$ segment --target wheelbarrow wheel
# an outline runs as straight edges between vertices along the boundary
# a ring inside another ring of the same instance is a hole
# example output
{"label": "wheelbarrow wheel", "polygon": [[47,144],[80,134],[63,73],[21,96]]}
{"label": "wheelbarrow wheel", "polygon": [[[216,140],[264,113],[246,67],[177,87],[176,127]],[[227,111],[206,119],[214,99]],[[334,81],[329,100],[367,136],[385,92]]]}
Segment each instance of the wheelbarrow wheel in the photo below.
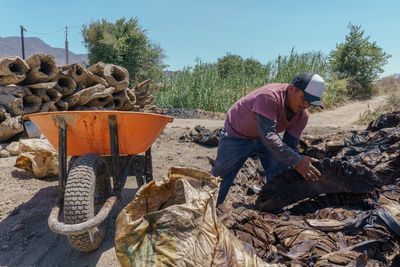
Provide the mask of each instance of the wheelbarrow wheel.
{"label": "wheelbarrow wheel", "polygon": [[[99,211],[110,195],[111,189],[110,180],[105,162],[102,157],[96,154],[87,154],[76,159],[71,168],[67,178],[64,199],[64,220],[66,224],[76,224],[84,222],[94,217]],[[70,244],[75,248],[81,251],[88,252],[97,249],[101,244],[105,236],[108,223],[108,218],[100,225],[91,229],[87,232],[79,234],[72,234],[67,236]]]}

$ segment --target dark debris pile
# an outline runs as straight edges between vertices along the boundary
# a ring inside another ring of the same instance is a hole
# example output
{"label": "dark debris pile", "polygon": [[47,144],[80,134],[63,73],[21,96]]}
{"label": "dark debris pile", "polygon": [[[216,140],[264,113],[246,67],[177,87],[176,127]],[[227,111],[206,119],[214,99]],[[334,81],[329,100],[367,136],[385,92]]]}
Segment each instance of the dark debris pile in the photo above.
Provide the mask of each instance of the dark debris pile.
{"label": "dark debris pile", "polygon": [[216,130],[212,131],[209,130],[202,126],[198,125],[194,128],[196,132],[195,134],[191,131],[187,132],[189,133],[184,133],[179,139],[180,141],[187,142],[194,142],[202,145],[214,147],[218,146],[222,128],[217,128]]}
{"label": "dark debris pile", "polygon": [[[252,245],[256,249],[258,256],[268,263],[281,263],[291,266],[400,266],[399,246],[400,236],[400,121],[400,111],[383,115],[377,120],[372,122],[364,132],[347,135],[343,134],[324,136],[304,136],[299,148],[300,152],[321,159],[315,166],[323,173],[319,182],[306,182],[297,172],[289,170],[280,174],[264,185],[262,168],[257,160],[251,159],[247,161],[235,180],[226,201],[218,207],[218,214],[224,224],[241,240]],[[262,187],[261,191],[253,189]]]}

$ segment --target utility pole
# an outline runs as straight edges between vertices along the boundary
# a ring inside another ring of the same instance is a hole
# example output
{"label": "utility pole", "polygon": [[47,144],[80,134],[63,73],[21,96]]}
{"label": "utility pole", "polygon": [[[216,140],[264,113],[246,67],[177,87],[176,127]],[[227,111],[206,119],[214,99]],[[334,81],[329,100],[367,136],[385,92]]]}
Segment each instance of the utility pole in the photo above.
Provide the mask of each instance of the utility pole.
{"label": "utility pole", "polygon": [[22,58],[25,59],[25,54],[24,39],[24,31],[26,31],[26,29],[22,26],[24,25],[20,25],[21,31],[21,36],[22,52]]}
{"label": "utility pole", "polygon": [[65,30],[65,45],[66,61],[66,65],[68,65],[68,30],[66,25]]}

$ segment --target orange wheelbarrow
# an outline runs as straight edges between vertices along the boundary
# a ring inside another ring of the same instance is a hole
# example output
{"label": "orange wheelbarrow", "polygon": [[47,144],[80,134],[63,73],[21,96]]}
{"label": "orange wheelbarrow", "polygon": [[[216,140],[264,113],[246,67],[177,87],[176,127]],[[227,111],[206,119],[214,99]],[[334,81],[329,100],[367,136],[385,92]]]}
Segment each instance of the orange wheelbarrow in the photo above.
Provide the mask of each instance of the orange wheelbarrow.
{"label": "orange wheelbarrow", "polygon": [[[24,115],[24,119],[33,121],[36,126],[47,138],[59,154],[59,196],[56,204],[52,209],[48,221],[50,229],[56,233],[66,235],[71,245],[76,249],[87,252],[97,249],[101,244],[104,238],[108,222],[107,218],[112,208],[121,197],[122,192],[134,158],[138,153],[145,153],[142,161],[144,171],[139,174],[132,168],[139,187],[152,179],[151,145],[168,123],[173,121],[172,117],[148,113],[113,111],[65,111],[61,112],[49,112]],[[64,222],[59,221],[60,208],[64,210]],[[111,158],[111,175],[109,174],[107,160]],[[72,157],[67,168],[67,155]]]}

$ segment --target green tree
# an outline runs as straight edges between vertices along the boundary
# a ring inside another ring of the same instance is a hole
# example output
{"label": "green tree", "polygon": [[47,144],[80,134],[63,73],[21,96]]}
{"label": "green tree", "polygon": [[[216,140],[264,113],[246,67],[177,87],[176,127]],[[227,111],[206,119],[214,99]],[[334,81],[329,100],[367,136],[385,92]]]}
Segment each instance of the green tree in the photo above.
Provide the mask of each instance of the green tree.
{"label": "green tree", "polygon": [[247,77],[256,76],[261,75],[263,71],[263,65],[258,61],[252,58],[248,58],[243,62],[244,68],[244,70]]}
{"label": "green tree", "polygon": [[217,62],[217,67],[219,76],[224,79],[231,75],[238,75],[244,72],[244,61],[242,57],[238,55],[228,53],[223,57],[218,59]]}
{"label": "green tree", "polygon": [[348,79],[351,86],[352,92],[350,92],[353,97],[360,97],[370,96],[372,91],[372,83],[377,79],[379,74],[383,72],[383,67],[391,56],[383,51],[383,49],[374,42],[369,41],[370,36],[365,37],[361,26],[352,25],[350,22],[348,26],[350,33],[345,38],[345,42],[336,45],[336,49],[330,52],[330,61],[333,71],[340,79],[344,78]]}
{"label": "green tree", "polygon": [[126,20],[126,18],[121,18],[114,23],[110,23],[105,19],[94,21],[87,25],[83,25],[81,32],[84,40],[84,44],[88,50],[88,54],[89,64],[91,65],[101,61],[118,65],[124,67],[129,71],[131,83],[136,83],[150,78],[154,81],[160,81],[164,74],[163,69],[167,66],[162,63],[165,56],[162,49],[158,44],[151,42],[146,33],[139,24],[137,18]]}

